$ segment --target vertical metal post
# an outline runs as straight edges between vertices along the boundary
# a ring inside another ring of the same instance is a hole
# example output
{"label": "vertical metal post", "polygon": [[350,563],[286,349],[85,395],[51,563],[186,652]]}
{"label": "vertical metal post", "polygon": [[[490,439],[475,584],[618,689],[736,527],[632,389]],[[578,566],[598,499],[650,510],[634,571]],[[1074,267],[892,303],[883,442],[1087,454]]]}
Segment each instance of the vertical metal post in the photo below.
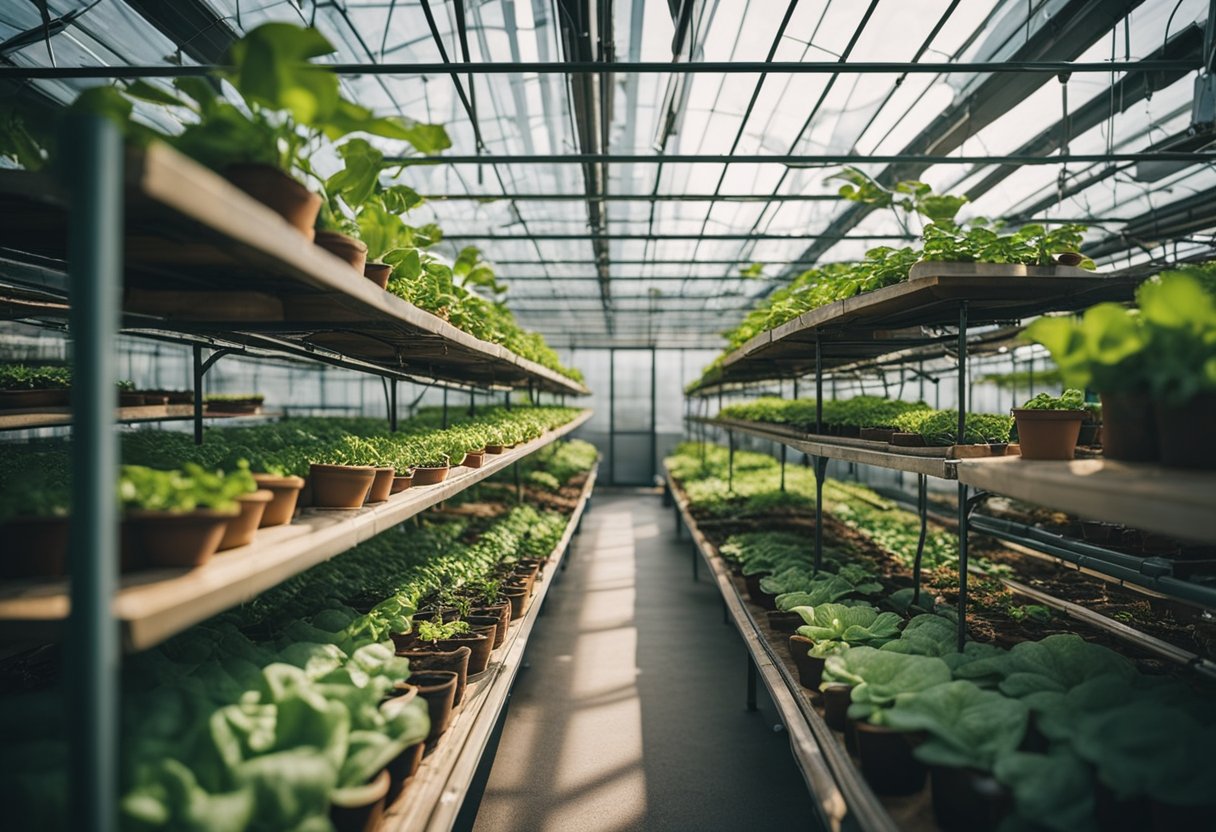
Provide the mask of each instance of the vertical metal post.
{"label": "vertical metal post", "polygon": [[793,399],[797,400],[799,395],[799,390],[798,379],[796,376],[793,380],[793,388],[792,395]]}
{"label": "vertical metal post", "polygon": [[449,422],[448,399],[448,387],[443,387],[442,414],[442,428],[447,429]]}
{"label": "vertical metal post", "polygon": [[390,431],[395,433],[398,429],[398,380],[394,378],[389,381],[390,402],[389,407],[390,412],[389,417]]}
{"label": "vertical metal post", "polygon": [[692,565],[692,574],[694,582],[699,580],[699,562],[700,554],[695,539],[691,543]]}
{"label": "vertical metal post", "polygon": [[728,442],[728,492],[733,492],[733,474],[734,468],[735,440],[733,431],[727,430]]}
{"label": "vertical metal post", "polygon": [[[968,529],[969,517],[967,503],[967,486],[960,482],[958,488],[959,580],[957,649],[962,652],[966,638],[967,586],[968,574]],[[958,342],[958,396],[959,412],[958,439],[960,443],[965,441],[966,398],[968,377],[967,368],[967,336],[968,314],[967,302],[963,301],[960,306]]]}
{"label": "vertical metal post", "polygon": [[927,531],[927,477],[923,474],[917,474],[917,504],[920,523],[918,540],[913,569],[913,604],[918,606],[920,598],[922,560]]}
{"label": "vertical metal post", "polygon": [[66,647],[66,688],[70,768],[70,823],[73,829],[100,832],[117,829],[120,635],[111,607],[119,569],[118,534],[115,497],[118,449],[114,420],[117,369],[115,352],[122,282],[123,180],[123,139],[114,124],[100,117],[73,117],[65,127],[61,146],[66,166],[64,182],[73,198],[69,222],[68,260],[73,378],[72,394],[73,430],[69,560],[71,575]]}
{"label": "vertical metal post", "polygon": [[651,358],[650,389],[650,481],[652,484],[657,474],[657,352],[653,345],[650,350]]}
{"label": "vertical metal post", "polygon": [[784,493],[786,490],[786,473],[787,451],[787,447],[783,442],[780,447],[780,490]]}
{"label": "vertical metal post", "polygon": [[204,374],[202,352],[202,345],[194,344],[192,348],[192,371],[194,392],[193,397],[193,429],[194,441],[196,445],[201,445],[203,440],[203,413],[204,409],[203,388],[203,378]]}
{"label": "vertical metal post", "polygon": [[746,708],[748,712],[757,712],[757,669],[753,658],[749,652],[747,658],[747,689]]}
{"label": "vertical metal post", "polygon": [[616,485],[615,472],[615,348],[609,348],[609,368],[610,372],[609,387],[609,451],[608,455],[609,473],[609,484]]}
{"label": "vertical metal post", "polygon": [[476,390],[471,385],[469,390],[470,394],[468,413],[469,418],[475,417],[476,412],[476,404],[475,400]]}
{"label": "vertical metal post", "polygon": [[816,481],[814,552],[813,570],[814,574],[818,573],[822,565],[823,547],[823,487],[828,461],[828,457],[816,456],[813,458]]}
{"label": "vertical metal post", "polygon": [[510,411],[512,407],[511,398],[511,390],[507,390],[504,394],[504,406],[507,411]]}

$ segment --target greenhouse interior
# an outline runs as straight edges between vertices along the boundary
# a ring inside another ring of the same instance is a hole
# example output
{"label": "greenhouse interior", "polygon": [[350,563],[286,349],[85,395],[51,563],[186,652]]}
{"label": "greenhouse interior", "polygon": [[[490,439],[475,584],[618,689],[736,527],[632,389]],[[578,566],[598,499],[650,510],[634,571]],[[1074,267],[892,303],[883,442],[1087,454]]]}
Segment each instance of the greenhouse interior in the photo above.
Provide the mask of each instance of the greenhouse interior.
{"label": "greenhouse interior", "polygon": [[829,832],[1180,832],[1216,829],[1216,93],[1216,0],[3,0],[0,8],[0,554],[0,828],[33,832],[722,832],[774,828]]}

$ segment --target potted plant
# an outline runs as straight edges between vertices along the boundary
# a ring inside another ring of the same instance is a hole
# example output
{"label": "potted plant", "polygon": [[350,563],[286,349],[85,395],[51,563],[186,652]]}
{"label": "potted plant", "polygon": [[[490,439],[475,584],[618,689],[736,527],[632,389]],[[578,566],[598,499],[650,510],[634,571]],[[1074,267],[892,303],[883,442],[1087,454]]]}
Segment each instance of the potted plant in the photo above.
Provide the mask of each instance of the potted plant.
{"label": "potted plant", "polygon": [[39,454],[20,469],[21,488],[6,487],[0,493],[0,538],[5,541],[4,554],[0,558],[0,578],[58,577],[66,574],[70,507],[70,475],[65,459]]}
{"label": "potted plant", "polygon": [[347,435],[342,438],[342,445],[338,452],[343,461],[352,466],[371,466],[374,470],[374,477],[365,500],[366,504],[386,502],[391,493],[396,471],[395,465],[387,464],[386,444],[354,435]]}
{"label": "potted plant", "polygon": [[[376,467],[371,465],[354,465],[343,463],[326,463],[310,462],[309,467],[308,485],[311,491],[311,505],[317,508],[338,509],[356,509],[364,505],[377,475]],[[329,459],[341,458],[340,454],[330,453]]]}
{"label": "potted plant", "polygon": [[232,480],[241,482],[245,490],[235,498],[240,512],[227,523],[217,551],[222,551],[250,544],[257,530],[262,527],[262,520],[266,510],[276,496],[271,490],[258,488],[247,461],[239,460],[235,466],[229,469]]}
{"label": "potted plant", "polygon": [[441,670],[411,670],[409,683],[417,687],[418,693],[427,703],[430,720],[430,729],[425,742],[433,744],[449,727],[452,711],[455,705],[455,698],[459,675],[455,671]]}
{"label": "potted plant", "polygon": [[419,436],[408,441],[406,453],[414,471],[414,485],[419,486],[433,485],[442,482],[447,478],[450,469],[448,452],[439,440],[430,436]]}
{"label": "potted plant", "polygon": [[822,680],[822,673],[827,657],[839,654],[849,647],[860,645],[879,646],[898,637],[901,620],[897,614],[890,612],[880,612],[874,607],[826,603],[813,606],[796,606],[791,610],[800,616],[804,623],[790,639],[790,651],[799,673],[800,685],[817,691]]}
{"label": "potted plant", "polygon": [[136,392],[134,382],[130,380],[119,380],[116,384],[118,396],[118,402],[120,407],[139,407],[145,405],[145,400],[143,395]]}
{"label": "potted plant", "polygon": [[20,364],[0,364],[0,410],[66,407],[69,403],[69,389],[71,382],[71,372],[69,367],[30,367]]}
{"label": "potted plant", "polygon": [[1057,397],[1043,392],[1024,403],[1022,407],[1013,409],[1022,458],[1033,460],[1069,460],[1073,458],[1082,423],[1087,415],[1081,390],[1069,388]]}
{"label": "potted plant", "polygon": [[260,394],[245,393],[229,394],[216,394],[205,394],[204,401],[206,411],[211,414],[236,415],[255,415],[259,413],[264,402],[264,396]]}

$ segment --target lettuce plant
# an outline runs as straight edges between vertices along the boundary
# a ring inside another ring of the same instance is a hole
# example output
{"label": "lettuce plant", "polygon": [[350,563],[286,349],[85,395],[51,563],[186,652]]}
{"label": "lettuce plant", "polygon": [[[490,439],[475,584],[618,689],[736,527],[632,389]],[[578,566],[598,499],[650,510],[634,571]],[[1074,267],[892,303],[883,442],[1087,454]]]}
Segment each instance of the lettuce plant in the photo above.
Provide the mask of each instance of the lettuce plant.
{"label": "lettuce plant", "polygon": [[866,646],[858,646],[827,658],[823,674],[823,686],[836,681],[853,685],[852,700],[848,713],[850,718],[882,724],[881,712],[895,704],[899,697],[918,692],[951,680],[951,670],[941,658],[895,653]]}
{"label": "lettuce plant", "polygon": [[1045,691],[1064,692],[1096,676],[1114,674],[1126,678],[1136,673],[1134,666],[1129,660],[1109,649],[1089,642],[1074,634],[1055,634],[1036,642],[1024,642],[1017,644],[1007,652],[970,663],[957,669],[955,674],[961,679],[998,678],[1000,692],[1018,698]]}
{"label": "lettuce plant", "polygon": [[1022,405],[1022,409],[1035,410],[1081,410],[1085,409],[1084,395],[1079,389],[1069,388],[1059,396],[1052,396],[1047,393],[1040,393]]}
{"label": "lettuce plant", "polygon": [[901,619],[894,613],[886,612],[880,613],[875,607],[861,606],[850,606],[828,603],[813,607],[796,605],[792,610],[801,616],[805,624],[797,629],[797,633],[815,642],[809,655],[823,657],[840,652],[838,645],[843,644],[851,647],[859,645],[878,646],[898,636]]}
{"label": "lettuce plant", "polygon": [[1024,702],[993,691],[986,691],[967,681],[949,681],[898,699],[882,716],[885,725],[899,731],[925,731],[930,737],[916,747],[915,756],[926,764],[953,767],[967,767],[989,772],[999,757],[1018,749],[1028,726],[1029,709]]}

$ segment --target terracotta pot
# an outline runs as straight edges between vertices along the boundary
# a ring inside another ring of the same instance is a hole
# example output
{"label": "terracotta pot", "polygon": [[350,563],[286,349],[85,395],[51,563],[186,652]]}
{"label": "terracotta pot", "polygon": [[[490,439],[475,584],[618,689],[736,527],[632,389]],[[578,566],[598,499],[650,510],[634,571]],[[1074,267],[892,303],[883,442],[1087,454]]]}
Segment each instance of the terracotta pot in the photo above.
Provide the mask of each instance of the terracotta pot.
{"label": "terracotta pot", "polygon": [[485,632],[491,640],[491,650],[498,648],[505,640],[505,633],[500,626],[501,620],[498,615],[479,616],[470,614],[465,620],[469,623],[472,632]]}
{"label": "terracotta pot", "polygon": [[393,475],[390,494],[396,494],[410,488],[413,485],[414,479],[412,471],[409,475],[403,476]]}
{"label": "terracotta pot", "polygon": [[528,593],[526,589],[507,588],[501,594],[510,602],[511,608],[511,621],[518,620],[524,616],[527,607]]}
{"label": "terracotta pot", "polygon": [[1158,428],[1151,400],[1146,393],[1101,393],[1103,454],[1106,458],[1127,461],[1156,461],[1159,457]]}
{"label": "terracotta pot", "polygon": [[505,579],[504,583],[509,588],[524,589],[529,600],[534,590],[534,578],[528,574],[522,575],[513,573]]}
{"label": "terracotta pot", "polygon": [[822,688],[823,703],[825,712],[824,719],[828,726],[837,731],[845,732],[850,724],[846,714],[851,701],[852,685],[841,683],[833,683]]}
{"label": "terracotta pot", "polygon": [[484,671],[488,666],[493,643],[493,638],[484,633],[467,632],[455,635],[450,638],[441,640],[436,643],[440,649],[451,650],[462,646],[471,650],[467,671],[469,676],[475,675]]}
{"label": "terracotta pot", "polygon": [[314,507],[323,508],[353,509],[362,507],[376,475],[376,469],[371,466],[356,466],[317,464],[310,464],[309,482],[312,487],[312,500]]}
{"label": "terracotta pot", "polygon": [[884,726],[877,726],[865,721],[853,721],[862,773],[877,795],[908,795],[918,793],[924,786],[927,772],[925,765],[915,758],[907,735]]}
{"label": "terracotta pot", "polygon": [[217,550],[230,521],[236,516],[236,512],[223,512],[212,510],[198,510],[185,513],[146,511],[131,511],[126,516],[135,539],[134,544],[145,567],[194,568],[207,562]]}
{"label": "terracotta pot", "polygon": [[1084,412],[1079,410],[1034,410],[1015,408],[1012,412],[1016,421],[1022,459],[1032,460],[1073,460]]}
{"label": "terracotta pot", "polygon": [[269,490],[272,495],[271,501],[267,504],[260,523],[261,528],[271,527],[290,523],[294,514],[298,499],[305,484],[304,478],[293,476],[280,477],[268,474],[253,474],[259,489]]}
{"label": "terracotta pot", "polygon": [[418,687],[418,695],[426,700],[431,726],[426,742],[432,743],[440,737],[449,727],[452,710],[454,706],[459,677],[457,671],[437,670],[416,671],[412,670],[409,677],[409,683]]}
{"label": "terracotta pot", "polygon": [[540,579],[541,561],[521,561],[516,561],[513,571],[513,576],[525,578],[530,590],[534,589],[535,582]]}
{"label": "terracotta pot", "polygon": [[493,455],[498,455],[504,453],[507,448],[503,445],[488,444],[486,447],[486,453]]}
{"label": "terracotta pot", "polygon": [[392,273],[392,265],[381,263],[369,263],[365,264],[363,271],[365,277],[374,283],[382,289],[386,289]]}
{"label": "terracotta pot", "polygon": [[366,503],[379,503],[387,501],[391,493],[395,472],[392,467],[376,467],[372,484],[366,499]]}
{"label": "terracotta pot", "polygon": [[789,651],[798,670],[799,682],[802,686],[811,690],[818,690],[822,679],[822,674],[825,664],[825,659],[810,656],[808,652],[814,645],[814,641],[801,635],[796,634],[791,636],[788,642]]}
{"label": "terracotta pot", "polygon": [[473,469],[481,468],[484,462],[486,451],[484,450],[479,452],[467,453],[462,463],[466,467]]}
{"label": "terracotta pot", "polygon": [[0,390],[0,410],[67,407],[70,403],[70,392],[66,389],[33,389],[31,390]]}
{"label": "terracotta pot", "polygon": [[414,469],[414,485],[419,486],[433,485],[443,482],[447,477],[451,467],[418,467]]}
{"label": "terracotta pot", "polygon": [[386,805],[391,806],[406,788],[407,781],[417,773],[423,759],[427,744],[423,741],[408,747],[396,758],[385,767],[390,779],[390,787],[386,799]]}
{"label": "terracotta pot", "polygon": [[259,490],[238,497],[239,513],[228,522],[217,551],[222,551],[247,545],[251,543],[257,530],[260,526],[265,510],[275,497],[271,490]]}
{"label": "terracotta pot", "polygon": [[776,610],[771,610],[766,613],[770,628],[778,632],[789,633],[794,633],[797,629],[805,624],[802,618],[798,613]]}
{"label": "terracotta pot", "polygon": [[934,815],[939,827],[946,832],[994,832],[1013,808],[1012,792],[988,773],[976,769],[933,766],[929,769]]}
{"label": "terracotta pot", "polygon": [[383,822],[386,799],[392,781],[387,770],[382,770],[365,788],[341,789],[331,793],[330,818],[336,832],[375,832]]}
{"label": "terracotta pot", "polygon": [[512,607],[509,601],[504,601],[496,606],[473,608],[470,612],[471,616],[483,617],[488,618],[493,617],[497,619],[498,623],[496,630],[495,642],[493,646],[496,649],[504,643],[509,631],[510,623],[512,619]]}
{"label": "terracotta pot", "polygon": [[316,245],[322,248],[345,262],[358,272],[362,273],[366,264],[367,254],[367,246],[361,241],[347,235],[335,231],[316,231],[315,238]]}
{"label": "terracotta pot", "polygon": [[310,240],[314,239],[316,219],[322,204],[322,198],[285,173],[272,166],[260,164],[235,164],[225,167],[223,174],[227,180],[280,215],[286,222]]}
{"label": "terracotta pot", "polygon": [[0,539],[5,542],[4,554],[0,558],[0,578],[60,577],[66,574],[69,524],[67,517],[14,517],[0,524]]}
{"label": "terracotta pot", "polygon": [[760,583],[763,578],[768,576],[770,573],[765,572],[744,576],[746,586],[749,598],[755,604],[766,610],[776,610],[776,596],[765,592],[760,587]]}
{"label": "terracotta pot", "polygon": [[1208,392],[1194,396],[1186,405],[1170,406],[1158,402],[1155,407],[1156,422],[1160,427],[1158,438],[1161,461],[1165,466],[1208,470],[1216,469],[1216,393]]}
{"label": "terracotta pot", "polygon": [[426,646],[397,651],[397,655],[403,656],[409,659],[411,672],[419,671],[445,670],[457,673],[457,683],[454,704],[458,705],[462,702],[467,681],[469,660],[472,651],[468,646],[462,646],[446,651],[436,647]]}

